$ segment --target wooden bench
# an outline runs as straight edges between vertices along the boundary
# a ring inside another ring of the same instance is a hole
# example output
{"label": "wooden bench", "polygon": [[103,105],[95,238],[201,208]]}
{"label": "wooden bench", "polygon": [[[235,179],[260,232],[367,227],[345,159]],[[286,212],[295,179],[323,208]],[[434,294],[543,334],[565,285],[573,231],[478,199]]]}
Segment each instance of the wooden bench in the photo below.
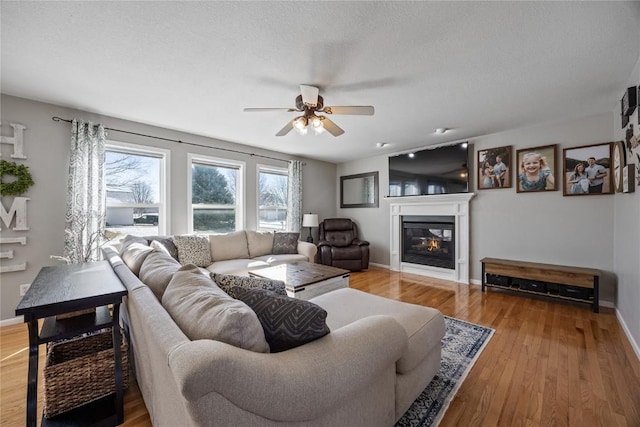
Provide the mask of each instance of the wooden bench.
{"label": "wooden bench", "polygon": [[482,291],[485,292],[486,287],[494,287],[513,291],[530,293],[568,300],[592,304],[593,312],[599,313],[599,284],[600,270],[588,268],[499,259],[493,258],[481,258],[482,268]]}

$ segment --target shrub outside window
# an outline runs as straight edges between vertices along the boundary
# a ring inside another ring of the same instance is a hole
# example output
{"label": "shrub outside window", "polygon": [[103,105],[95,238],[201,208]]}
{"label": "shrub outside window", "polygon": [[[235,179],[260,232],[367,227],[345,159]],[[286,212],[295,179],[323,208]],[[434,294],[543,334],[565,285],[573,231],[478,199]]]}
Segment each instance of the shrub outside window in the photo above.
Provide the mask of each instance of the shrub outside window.
{"label": "shrub outside window", "polygon": [[244,228],[242,174],[243,176],[244,163],[195,155],[189,154],[189,197],[190,201],[189,224],[190,232],[198,234],[213,234],[233,232]]}

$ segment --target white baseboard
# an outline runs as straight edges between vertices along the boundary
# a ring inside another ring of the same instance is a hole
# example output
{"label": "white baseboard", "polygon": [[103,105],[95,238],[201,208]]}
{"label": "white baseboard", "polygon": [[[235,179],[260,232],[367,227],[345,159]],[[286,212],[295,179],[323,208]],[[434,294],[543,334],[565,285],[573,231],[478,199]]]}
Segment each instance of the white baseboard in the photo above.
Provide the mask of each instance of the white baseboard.
{"label": "white baseboard", "polygon": [[390,266],[388,265],[375,263],[369,262],[369,266],[370,265],[381,268],[388,269],[386,270],[390,269]]}
{"label": "white baseboard", "polygon": [[640,359],[640,347],[631,334],[631,333],[619,310],[616,309],[616,316],[619,322],[635,353],[639,361]]}
{"label": "white baseboard", "polygon": [[23,317],[24,316],[20,316],[8,319],[7,319],[0,321],[0,327],[2,327],[17,324],[22,323],[24,322]]}

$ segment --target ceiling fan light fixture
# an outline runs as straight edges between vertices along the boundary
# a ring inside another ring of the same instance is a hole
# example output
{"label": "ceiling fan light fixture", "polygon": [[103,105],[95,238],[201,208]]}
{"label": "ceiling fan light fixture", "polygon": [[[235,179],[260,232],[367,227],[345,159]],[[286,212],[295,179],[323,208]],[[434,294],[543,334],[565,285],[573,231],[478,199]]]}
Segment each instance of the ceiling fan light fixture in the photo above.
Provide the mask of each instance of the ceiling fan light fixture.
{"label": "ceiling fan light fixture", "polygon": [[313,115],[310,120],[312,128],[323,128],[322,118],[314,115],[314,117]]}
{"label": "ceiling fan light fixture", "polygon": [[308,124],[308,120],[305,116],[301,116],[297,118],[296,118],[293,123],[294,128],[299,131],[305,129],[307,129],[306,128]]}

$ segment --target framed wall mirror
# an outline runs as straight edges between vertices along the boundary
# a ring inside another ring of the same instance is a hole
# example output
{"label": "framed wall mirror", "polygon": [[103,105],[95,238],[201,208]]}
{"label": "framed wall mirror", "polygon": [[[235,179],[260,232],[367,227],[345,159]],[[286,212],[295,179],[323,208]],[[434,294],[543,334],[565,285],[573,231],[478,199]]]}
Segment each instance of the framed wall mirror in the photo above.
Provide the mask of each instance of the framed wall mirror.
{"label": "framed wall mirror", "polygon": [[379,207],[379,197],[378,172],[373,172],[344,176],[340,176],[340,208],[375,208]]}

